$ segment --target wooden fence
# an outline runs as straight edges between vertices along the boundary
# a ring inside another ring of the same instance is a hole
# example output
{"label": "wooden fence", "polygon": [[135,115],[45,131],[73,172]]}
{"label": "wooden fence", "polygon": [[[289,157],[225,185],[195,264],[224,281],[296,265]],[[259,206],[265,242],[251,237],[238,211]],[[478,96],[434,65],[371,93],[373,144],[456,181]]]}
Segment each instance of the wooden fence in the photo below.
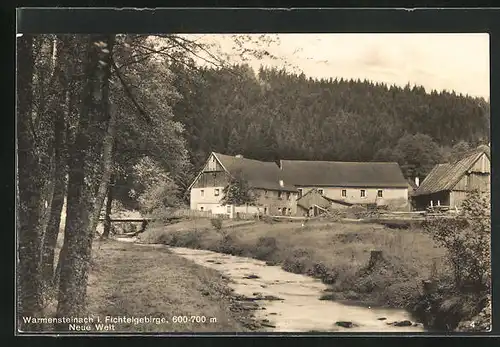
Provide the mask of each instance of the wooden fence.
{"label": "wooden fence", "polygon": [[[215,214],[210,211],[204,211],[185,209],[178,209],[173,212],[171,216],[176,217],[201,218],[218,218],[229,219],[229,214]],[[234,215],[234,219],[244,219],[242,220],[256,219],[257,215],[256,214],[240,212],[236,212]]]}

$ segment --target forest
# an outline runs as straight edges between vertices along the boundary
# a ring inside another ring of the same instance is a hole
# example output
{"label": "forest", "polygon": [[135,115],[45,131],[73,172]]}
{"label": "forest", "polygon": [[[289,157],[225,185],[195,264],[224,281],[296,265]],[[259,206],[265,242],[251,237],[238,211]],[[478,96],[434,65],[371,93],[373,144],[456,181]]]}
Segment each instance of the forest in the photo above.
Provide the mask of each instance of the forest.
{"label": "forest", "polygon": [[424,177],[436,162],[448,160],[450,155],[489,142],[489,105],[486,100],[458,94],[452,91],[431,91],[427,94],[423,87],[407,85],[403,87],[359,80],[345,80],[341,78],[314,79],[275,68],[261,68],[256,74],[247,65],[237,65],[228,70],[213,68],[202,69],[196,79],[188,79],[181,66],[172,67],[177,77],[173,83],[183,98],[174,105],[174,118],[185,125],[185,134],[193,165],[199,168],[211,150],[228,154],[242,154],[250,158],[270,161],[284,159],[350,161],[396,161],[401,164],[406,175]]}
{"label": "forest", "polygon": [[[114,200],[149,215],[186,203],[187,187],[211,151],[243,155],[260,160],[298,159],[358,161],[384,160],[398,161],[408,177],[425,175],[436,162],[448,160],[461,151],[489,141],[489,104],[484,100],[445,91],[428,93],[421,87],[397,87],[363,81],[332,79],[315,80],[280,69],[263,68],[255,72],[245,65],[232,65],[216,57],[203,67],[194,62],[201,52],[209,52],[207,47],[178,35],[158,35],[156,43],[146,35],[23,35],[17,38],[17,234],[18,248],[17,287],[18,317],[34,317],[41,314],[49,301],[57,300],[57,317],[79,316],[85,312],[86,289],[96,228],[103,211],[109,216]],[[26,323],[21,330],[41,330],[41,326]],[[62,248],[58,249],[56,242],[61,229],[64,237]],[[102,238],[109,236],[110,224],[106,220]],[[61,213],[66,215],[64,227],[61,222]],[[254,50],[256,60],[263,52]]]}

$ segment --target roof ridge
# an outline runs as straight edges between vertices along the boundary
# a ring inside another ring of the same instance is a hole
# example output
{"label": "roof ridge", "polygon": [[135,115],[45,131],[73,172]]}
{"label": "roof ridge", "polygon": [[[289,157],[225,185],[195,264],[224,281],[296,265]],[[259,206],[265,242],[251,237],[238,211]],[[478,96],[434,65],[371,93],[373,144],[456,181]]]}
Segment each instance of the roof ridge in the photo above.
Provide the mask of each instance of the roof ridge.
{"label": "roof ridge", "polygon": [[301,160],[281,159],[280,161],[284,162],[288,161],[289,162],[312,163],[339,163],[360,164],[395,164],[400,165],[396,162],[392,161],[385,162],[375,161],[377,162],[371,161],[333,161],[313,160]]}

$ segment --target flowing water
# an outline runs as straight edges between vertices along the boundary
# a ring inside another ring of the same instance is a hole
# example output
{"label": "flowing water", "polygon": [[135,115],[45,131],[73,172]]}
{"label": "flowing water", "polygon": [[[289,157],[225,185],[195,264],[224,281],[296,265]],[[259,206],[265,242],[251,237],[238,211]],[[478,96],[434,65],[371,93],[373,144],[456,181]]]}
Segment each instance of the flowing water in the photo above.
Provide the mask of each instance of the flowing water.
{"label": "flowing water", "polygon": [[[411,321],[410,313],[400,309],[385,309],[364,307],[349,305],[327,300],[319,300],[327,286],[317,279],[304,275],[289,273],[277,266],[270,266],[259,260],[217,253],[210,251],[171,247],[172,252],[196,263],[216,270],[229,278],[231,287],[235,294],[251,298],[265,298],[254,301],[259,305],[260,309],[255,310],[255,317],[259,320],[267,320],[269,327],[265,330],[276,332],[301,332],[318,331],[329,332],[333,331],[352,332],[421,332],[425,330],[421,325],[401,326],[394,326],[393,322]],[[336,325],[339,321],[352,323],[351,327],[343,327]]]}

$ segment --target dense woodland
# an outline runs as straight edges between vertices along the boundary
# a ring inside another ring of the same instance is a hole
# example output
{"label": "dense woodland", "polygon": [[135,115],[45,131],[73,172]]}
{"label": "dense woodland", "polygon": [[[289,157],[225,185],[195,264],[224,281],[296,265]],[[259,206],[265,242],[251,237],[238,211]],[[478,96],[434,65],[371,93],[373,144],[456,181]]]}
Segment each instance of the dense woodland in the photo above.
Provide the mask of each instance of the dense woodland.
{"label": "dense woodland", "polygon": [[[261,160],[296,159],[334,160],[395,160],[401,163],[406,176],[424,175],[434,164],[480,143],[489,142],[489,104],[482,100],[446,92],[428,94],[420,87],[399,88],[359,81],[331,80],[316,80],[274,69],[262,69],[256,74],[246,66],[231,66],[208,51],[207,47],[175,35],[161,35],[160,46],[144,35],[23,35],[17,38],[17,152],[18,159],[17,216],[19,254],[18,273],[18,317],[42,315],[51,302],[57,301],[57,317],[84,316],[88,274],[97,224],[102,213],[109,217],[113,201],[117,200],[126,206],[152,214],[186,202],[187,188],[210,151],[244,155]],[[204,69],[194,63],[200,52],[210,53],[213,58]],[[65,241],[60,250],[55,243],[62,228]],[[110,222],[106,217],[102,239],[110,234]],[[36,324],[24,324],[24,331],[44,328]],[[247,50],[259,59],[263,50]],[[61,224],[61,212],[66,214],[65,226]],[[54,328],[65,330],[64,325]]]}
{"label": "dense woodland", "polygon": [[262,68],[256,74],[247,66],[233,66],[231,70],[208,68],[202,69],[196,79],[189,79],[181,66],[173,66],[176,78],[174,83],[182,98],[174,107],[174,118],[185,125],[185,135],[192,157],[192,163],[198,168],[211,150],[229,154],[242,154],[248,157],[269,161],[283,159],[356,161],[398,161],[405,169],[405,174],[425,176],[431,166],[441,160],[447,160],[453,149],[460,150],[489,141],[489,105],[483,98],[474,98],[446,91],[426,93],[423,87],[410,85],[399,87],[365,81],[333,78],[317,80],[274,68]]}

